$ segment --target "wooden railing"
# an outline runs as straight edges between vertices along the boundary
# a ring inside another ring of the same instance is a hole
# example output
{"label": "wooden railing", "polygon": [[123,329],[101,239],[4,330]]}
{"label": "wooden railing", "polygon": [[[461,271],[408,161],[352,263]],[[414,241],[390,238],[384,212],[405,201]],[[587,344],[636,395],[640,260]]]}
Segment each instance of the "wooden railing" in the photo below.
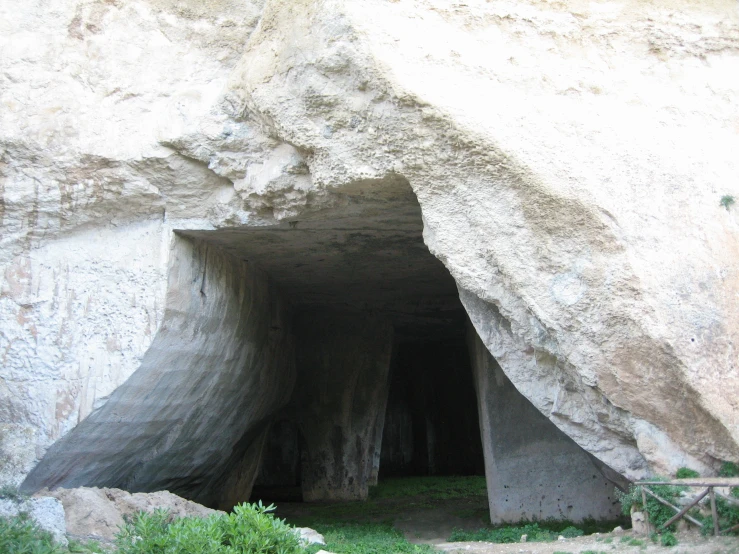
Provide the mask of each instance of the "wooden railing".
{"label": "wooden railing", "polygon": [[[730,497],[715,491],[715,487],[739,487],[739,478],[684,478],[665,481],[642,481],[634,483],[641,488],[642,502],[644,509],[645,517],[649,518],[646,511],[647,495],[649,495],[664,505],[669,507],[676,512],[675,516],[660,526],[659,530],[663,530],[682,518],[702,529],[703,524],[687,513],[708,495],[710,499],[714,535],[718,535],[739,530],[739,524],[723,530],[719,530],[719,522],[716,505],[716,495],[732,504],[739,505],[739,499]],[[677,507],[659,496],[649,489],[650,486],[662,486],[667,485],[690,487],[697,487],[703,489],[689,504],[682,508]]]}

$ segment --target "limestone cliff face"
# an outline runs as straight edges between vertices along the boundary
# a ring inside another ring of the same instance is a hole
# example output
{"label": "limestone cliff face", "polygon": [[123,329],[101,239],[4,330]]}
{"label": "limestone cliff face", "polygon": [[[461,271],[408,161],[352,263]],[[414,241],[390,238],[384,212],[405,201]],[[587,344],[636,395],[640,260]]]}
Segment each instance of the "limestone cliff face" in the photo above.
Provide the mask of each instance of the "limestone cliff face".
{"label": "limestone cliff face", "polygon": [[739,225],[736,208],[720,206],[722,196],[739,197],[739,12],[734,1],[492,2],[290,0],[84,1],[18,2],[0,0],[0,420],[1,478],[22,481],[53,443],[99,410],[141,366],[166,320],[167,282],[179,247],[173,230],[203,231],[329,217],[338,210],[359,214],[368,198],[393,211],[386,184],[400,180],[409,183],[422,207],[425,243],[451,273],[477,334],[515,387],[560,429],[597,458],[628,478],[687,465],[706,471],[718,460],[739,459],[737,344],[739,340]]}

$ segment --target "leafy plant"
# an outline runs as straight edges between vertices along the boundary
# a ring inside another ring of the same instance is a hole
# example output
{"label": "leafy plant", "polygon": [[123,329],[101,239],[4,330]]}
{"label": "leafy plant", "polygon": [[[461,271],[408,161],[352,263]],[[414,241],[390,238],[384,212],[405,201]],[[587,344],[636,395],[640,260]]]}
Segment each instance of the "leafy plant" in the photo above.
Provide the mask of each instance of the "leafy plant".
{"label": "leafy plant", "polygon": [[574,538],[579,537],[585,535],[583,530],[573,526],[569,526],[558,533],[566,538]]}
{"label": "leafy plant", "polygon": [[660,540],[660,544],[663,546],[669,547],[677,545],[678,541],[675,535],[669,531],[665,531],[661,536]]}
{"label": "leafy plant", "polygon": [[25,514],[12,517],[0,517],[0,551],[4,554],[61,554],[61,548],[55,544],[50,533],[41,530],[33,520]]}
{"label": "leafy plant", "polygon": [[238,504],[230,514],[214,514],[207,518],[192,517],[173,519],[166,510],[157,510],[152,513],[139,512],[129,519],[115,539],[119,554],[297,554],[303,552],[299,539],[290,526],[270,514],[274,507],[260,504]]}
{"label": "leafy plant", "polygon": [[[636,506],[640,510],[646,509],[650,523],[659,528],[676,514],[670,507],[664,505],[651,496],[647,496],[646,503],[646,507],[642,506],[641,488],[638,486],[630,485],[629,489],[625,492],[616,491],[617,497],[621,503],[623,513],[626,515],[630,513],[632,506]],[[649,489],[659,496],[675,505],[681,493],[687,490],[688,487],[667,485],[650,485]],[[668,530],[674,531],[676,524],[673,523]],[[652,480],[664,480],[664,478],[657,477]]]}
{"label": "leafy plant", "polygon": [[686,467],[682,467],[677,470],[676,474],[676,478],[680,479],[685,478],[699,478],[700,474],[696,471]]}
{"label": "leafy plant", "polygon": [[736,463],[730,462],[724,462],[721,467],[719,471],[719,476],[724,477],[739,477],[739,467]]}
{"label": "leafy plant", "polygon": [[729,195],[725,195],[721,197],[720,201],[720,205],[724,207],[727,211],[735,202],[735,200],[733,196]]}

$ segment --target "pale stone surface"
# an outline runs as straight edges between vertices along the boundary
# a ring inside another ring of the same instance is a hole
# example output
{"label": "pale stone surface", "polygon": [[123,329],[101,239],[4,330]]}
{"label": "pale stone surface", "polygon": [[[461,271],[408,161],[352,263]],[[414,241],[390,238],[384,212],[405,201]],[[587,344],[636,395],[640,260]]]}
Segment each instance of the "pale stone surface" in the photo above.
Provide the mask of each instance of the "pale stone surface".
{"label": "pale stone surface", "polygon": [[734,1],[501,2],[380,1],[227,0],[171,2],[161,0],[16,2],[0,0],[0,383],[0,479],[19,483],[54,443],[109,400],[139,366],[162,327],[174,229],[204,230],[326,217],[338,206],[357,207],[365,194],[401,178],[411,184],[423,209],[425,243],[454,276],[477,333],[519,391],[583,448],[631,479],[687,465],[708,472],[722,459],[739,459],[739,380],[736,372],[739,335],[739,226],[736,209],[719,206],[722,195],[739,196],[739,14]]}
{"label": "pale stone surface", "polygon": [[475,382],[485,463],[485,472],[491,521],[496,524],[505,522],[558,520],[562,521],[613,520],[619,516],[620,508],[614,493],[614,485],[583,450],[539,412],[516,390],[470,325],[468,336],[468,343]]}
{"label": "pale stone surface", "polygon": [[119,489],[109,488],[82,487],[70,489],[60,488],[52,491],[44,490],[40,491],[39,496],[62,504],[67,533],[76,540],[94,540],[108,542],[114,541],[115,535],[124,524],[124,516],[130,516],[138,512],[152,512],[157,509],[164,509],[175,517],[205,517],[218,512],[165,491],[150,493],[129,493]]}
{"label": "pale stone surface", "polygon": [[67,531],[65,520],[65,510],[63,504],[55,498],[46,496],[44,497],[30,498],[19,502],[9,499],[0,499],[0,516],[5,517],[11,517],[23,512],[38,524],[39,528],[51,533],[55,541],[61,545],[66,546],[68,543],[66,535]]}
{"label": "pale stone surface", "polygon": [[324,545],[326,544],[323,535],[314,530],[310,528],[304,527],[295,528],[295,532],[299,535],[302,543],[306,545],[317,544]]}
{"label": "pale stone surface", "polygon": [[295,375],[288,307],[264,272],[230,256],[214,246],[178,239],[173,256],[167,300],[162,326],[136,373],[112,394],[108,402],[59,441],[23,483],[29,491],[44,487],[110,486],[134,491],[171,490],[206,504],[226,508],[247,500],[258,468],[268,418],[290,399]]}

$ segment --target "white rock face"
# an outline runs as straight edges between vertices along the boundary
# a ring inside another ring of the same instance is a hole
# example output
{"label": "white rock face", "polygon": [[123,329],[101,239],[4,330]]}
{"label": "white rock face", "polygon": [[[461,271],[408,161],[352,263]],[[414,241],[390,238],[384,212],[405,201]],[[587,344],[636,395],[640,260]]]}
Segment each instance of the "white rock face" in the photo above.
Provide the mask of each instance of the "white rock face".
{"label": "white rock face", "polygon": [[8,499],[0,499],[0,517],[11,517],[16,516],[21,513],[25,513],[37,524],[39,528],[50,533],[56,543],[65,546],[68,544],[66,533],[65,512],[63,504],[55,498],[47,497],[30,498],[19,502]]}
{"label": "white rock face", "polygon": [[157,509],[167,510],[174,517],[207,517],[218,512],[179,497],[166,491],[133,494],[117,489],[80,487],[73,489],[61,488],[53,491],[43,490],[40,494],[54,497],[45,496],[40,499],[53,501],[63,506],[63,522],[66,518],[66,529],[71,538],[79,540],[93,540],[109,543],[114,541],[116,534],[124,524],[124,516],[131,516],[138,512],[151,512]]}
{"label": "white rock face", "polygon": [[20,482],[52,444],[99,407],[138,367],[162,324],[174,229],[204,230],[323,216],[328,208],[349,204],[389,179],[407,179],[422,205],[425,243],[450,271],[477,332],[518,390],[577,443],[623,475],[634,478],[687,465],[708,472],[718,460],[739,459],[739,358],[739,225],[736,208],[720,206],[722,196],[739,197],[739,13],[735,1],[593,2],[443,2],[436,0],[306,2],[293,0],[136,1],[0,2],[0,439],[2,480]]}

